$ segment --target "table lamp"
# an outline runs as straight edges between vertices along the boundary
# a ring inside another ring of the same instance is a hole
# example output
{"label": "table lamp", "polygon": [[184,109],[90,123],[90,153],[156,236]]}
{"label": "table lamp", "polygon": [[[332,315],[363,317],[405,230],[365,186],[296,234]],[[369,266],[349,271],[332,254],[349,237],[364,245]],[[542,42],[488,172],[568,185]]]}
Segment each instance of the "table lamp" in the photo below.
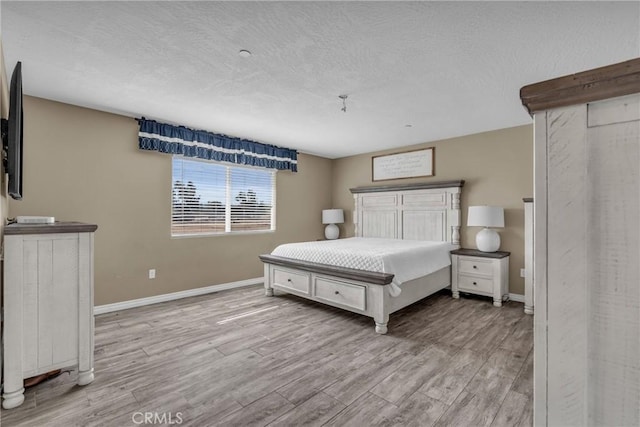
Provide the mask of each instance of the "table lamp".
{"label": "table lamp", "polygon": [[476,244],[479,251],[486,252],[495,252],[499,249],[501,241],[499,234],[488,227],[500,228],[504,228],[504,210],[502,207],[490,206],[470,206],[468,210],[467,226],[477,226],[484,227],[476,236]]}
{"label": "table lamp", "polygon": [[328,224],[325,229],[325,238],[328,240],[333,240],[339,238],[339,229],[336,224],[344,223],[344,214],[342,209],[328,209],[322,211],[322,220],[323,224]]}

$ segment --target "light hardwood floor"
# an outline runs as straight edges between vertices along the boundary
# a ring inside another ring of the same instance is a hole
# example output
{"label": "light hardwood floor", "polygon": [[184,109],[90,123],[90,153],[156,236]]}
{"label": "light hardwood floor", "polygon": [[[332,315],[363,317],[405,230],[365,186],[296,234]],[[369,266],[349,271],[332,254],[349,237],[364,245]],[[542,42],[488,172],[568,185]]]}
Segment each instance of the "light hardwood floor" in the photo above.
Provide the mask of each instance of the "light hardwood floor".
{"label": "light hardwood floor", "polygon": [[528,426],[532,424],[532,317],[523,314],[523,304],[509,303],[495,309],[490,299],[466,298],[455,300],[443,291],[391,315],[389,335],[376,335],[371,319],[291,296],[265,297],[262,287],[252,287],[96,316],[95,382],[85,387],[75,386],[76,370],[27,390],[23,406],[0,413],[2,426],[136,426],[147,412],[159,416],[152,421],[195,426],[366,426],[383,425],[430,426]]}

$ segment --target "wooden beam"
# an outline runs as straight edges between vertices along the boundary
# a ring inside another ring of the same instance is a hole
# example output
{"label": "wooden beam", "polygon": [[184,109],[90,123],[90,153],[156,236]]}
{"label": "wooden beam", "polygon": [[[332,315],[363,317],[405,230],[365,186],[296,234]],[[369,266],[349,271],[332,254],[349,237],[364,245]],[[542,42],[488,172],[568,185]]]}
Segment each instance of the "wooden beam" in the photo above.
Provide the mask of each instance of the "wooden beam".
{"label": "wooden beam", "polygon": [[522,103],[530,114],[543,110],[591,102],[640,92],[640,57],[631,60],[541,82],[525,86],[520,91],[520,96]]}

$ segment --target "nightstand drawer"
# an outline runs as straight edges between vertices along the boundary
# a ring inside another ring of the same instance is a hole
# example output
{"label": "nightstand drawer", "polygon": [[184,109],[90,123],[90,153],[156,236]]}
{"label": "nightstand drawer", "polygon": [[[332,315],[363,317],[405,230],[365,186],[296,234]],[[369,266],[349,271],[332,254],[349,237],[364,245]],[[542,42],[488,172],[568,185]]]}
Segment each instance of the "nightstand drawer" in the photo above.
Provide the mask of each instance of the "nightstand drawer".
{"label": "nightstand drawer", "polygon": [[494,273],[493,268],[493,263],[490,261],[486,261],[481,259],[475,258],[466,258],[460,257],[458,265],[458,269],[459,273],[464,274],[480,275],[490,277],[492,277]]}
{"label": "nightstand drawer", "polygon": [[273,271],[273,285],[278,286],[307,294],[309,294],[310,282],[310,275],[293,272],[287,270],[274,268]]}
{"label": "nightstand drawer", "polygon": [[491,294],[493,291],[493,280],[491,279],[476,277],[472,276],[460,275],[458,279],[458,287],[461,291],[478,292],[482,292]]}

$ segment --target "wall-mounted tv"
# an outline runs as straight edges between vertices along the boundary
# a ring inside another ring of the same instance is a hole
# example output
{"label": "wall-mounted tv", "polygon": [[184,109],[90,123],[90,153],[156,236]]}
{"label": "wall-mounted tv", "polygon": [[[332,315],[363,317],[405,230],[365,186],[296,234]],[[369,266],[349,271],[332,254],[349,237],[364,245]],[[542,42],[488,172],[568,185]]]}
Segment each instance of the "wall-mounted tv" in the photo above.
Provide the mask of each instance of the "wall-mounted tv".
{"label": "wall-mounted tv", "polygon": [[22,199],[23,192],[22,183],[23,149],[23,121],[22,98],[22,83],[21,62],[17,62],[12,75],[10,86],[10,100],[8,120],[3,120],[2,127],[3,156],[5,171],[8,175],[8,192],[11,197],[17,200]]}

